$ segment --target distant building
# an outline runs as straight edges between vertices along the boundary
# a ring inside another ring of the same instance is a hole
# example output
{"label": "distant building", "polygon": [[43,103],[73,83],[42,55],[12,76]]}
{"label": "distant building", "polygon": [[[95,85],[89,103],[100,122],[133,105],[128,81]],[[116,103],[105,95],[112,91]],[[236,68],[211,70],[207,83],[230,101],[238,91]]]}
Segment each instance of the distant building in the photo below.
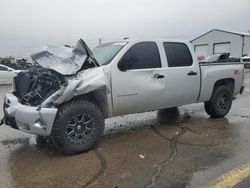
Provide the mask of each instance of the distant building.
{"label": "distant building", "polygon": [[241,57],[247,54],[250,55],[250,33],[234,32],[221,30],[217,29],[214,29],[192,40],[191,43],[193,44],[195,52],[197,57],[207,56],[215,54],[228,53],[233,57]]}

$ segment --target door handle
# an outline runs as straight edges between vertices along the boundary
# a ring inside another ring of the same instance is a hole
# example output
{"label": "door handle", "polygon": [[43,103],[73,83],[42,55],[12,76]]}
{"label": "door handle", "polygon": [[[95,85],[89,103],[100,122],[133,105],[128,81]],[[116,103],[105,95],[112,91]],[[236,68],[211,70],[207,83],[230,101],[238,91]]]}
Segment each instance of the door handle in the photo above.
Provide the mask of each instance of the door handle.
{"label": "door handle", "polygon": [[165,77],[164,75],[159,74],[155,74],[154,77],[156,79],[161,79]]}
{"label": "door handle", "polygon": [[197,72],[191,71],[190,72],[186,74],[189,76],[192,76],[197,75]]}

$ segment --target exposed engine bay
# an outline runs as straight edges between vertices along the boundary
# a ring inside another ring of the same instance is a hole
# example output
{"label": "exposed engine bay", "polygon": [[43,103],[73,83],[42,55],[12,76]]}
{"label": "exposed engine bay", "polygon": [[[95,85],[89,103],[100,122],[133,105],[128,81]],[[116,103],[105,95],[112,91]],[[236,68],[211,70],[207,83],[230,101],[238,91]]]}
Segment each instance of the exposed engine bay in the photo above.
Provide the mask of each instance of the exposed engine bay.
{"label": "exposed engine bay", "polygon": [[20,72],[14,79],[14,95],[18,98],[20,103],[23,104],[34,106],[36,106],[40,104],[52,94],[57,91],[60,87],[61,86],[66,84],[66,81],[63,75],[61,75],[55,71],[42,68],[38,69],[40,70],[25,72]]}
{"label": "exposed engine bay", "polygon": [[14,79],[14,90],[13,94],[17,97],[20,103],[24,105],[38,106],[50,96],[61,88],[68,85],[67,81],[68,79],[76,76],[78,72],[90,68],[99,66],[92,53],[83,40],[81,38],[78,42],[74,48],[62,46],[47,46],[47,47],[38,49],[31,57],[37,64],[34,68],[24,72],[20,72]]}

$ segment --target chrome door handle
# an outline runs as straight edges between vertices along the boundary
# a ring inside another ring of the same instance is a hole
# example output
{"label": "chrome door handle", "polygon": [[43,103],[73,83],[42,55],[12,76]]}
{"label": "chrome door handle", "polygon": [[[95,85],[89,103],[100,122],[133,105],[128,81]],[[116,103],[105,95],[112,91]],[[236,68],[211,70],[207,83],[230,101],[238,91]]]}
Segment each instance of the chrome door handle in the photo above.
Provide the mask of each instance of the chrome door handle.
{"label": "chrome door handle", "polygon": [[165,77],[164,75],[159,74],[155,74],[154,77],[156,79],[161,79]]}
{"label": "chrome door handle", "polygon": [[189,76],[192,76],[197,75],[197,72],[191,71],[190,72],[186,74]]}

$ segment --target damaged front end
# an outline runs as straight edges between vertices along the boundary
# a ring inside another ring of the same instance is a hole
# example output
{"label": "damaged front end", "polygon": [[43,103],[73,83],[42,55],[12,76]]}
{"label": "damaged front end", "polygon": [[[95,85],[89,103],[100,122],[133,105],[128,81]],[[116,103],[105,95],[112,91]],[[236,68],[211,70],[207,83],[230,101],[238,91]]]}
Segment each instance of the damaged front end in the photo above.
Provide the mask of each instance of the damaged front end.
{"label": "damaged front end", "polygon": [[61,88],[59,87],[66,85],[66,81],[64,77],[58,73],[52,70],[42,68],[38,68],[40,69],[27,72],[22,72],[17,75],[14,79],[13,84],[14,90],[13,94],[17,97],[19,102],[24,105],[36,106],[39,105],[51,95],[55,92]]}
{"label": "damaged front end", "polygon": [[[46,136],[50,135],[57,112],[58,99],[62,98],[66,92],[73,92],[77,85],[82,82],[76,79],[78,72],[91,68],[100,66],[99,65],[93,56],[91,52],[83,40],[80,40],[74,48],[66,47],[49,46],[37,49],[35,53],[31,57],[38,65],[25,72],[21,72],[14,78],[13,83],[14,91],[6,93],[4,100],[4,117],[2,122],[16,129],[19,129],[23,131],[39,135]],[[61,103],[68,99],[61,100]],[[72,87],[72,91],[68,89]],[[74,93],[69,96],[74,96]]]}

